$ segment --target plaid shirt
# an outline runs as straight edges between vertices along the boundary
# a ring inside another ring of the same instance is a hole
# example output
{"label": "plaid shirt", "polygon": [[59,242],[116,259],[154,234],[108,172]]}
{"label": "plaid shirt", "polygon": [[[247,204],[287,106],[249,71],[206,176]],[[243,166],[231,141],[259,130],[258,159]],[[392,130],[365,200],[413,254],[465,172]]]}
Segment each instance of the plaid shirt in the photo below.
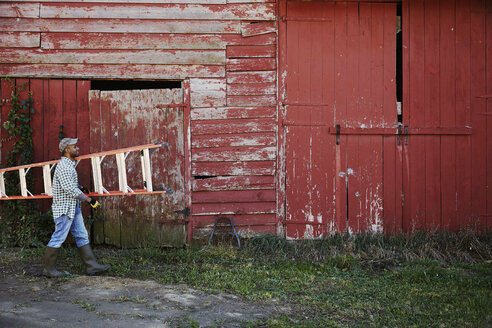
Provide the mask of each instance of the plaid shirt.
{"label": "plaid shirt", "polygon": [[63,155],[55,170],[53,181],[53,202],[52,207],[53,217],[57,218],[63,215],[67,215],[71,219],[73,219],[75,215],[75,211],[78,200],[78,198],[82,192],[78,187],[78,176],[75,168],[76,162],[71,160]]}

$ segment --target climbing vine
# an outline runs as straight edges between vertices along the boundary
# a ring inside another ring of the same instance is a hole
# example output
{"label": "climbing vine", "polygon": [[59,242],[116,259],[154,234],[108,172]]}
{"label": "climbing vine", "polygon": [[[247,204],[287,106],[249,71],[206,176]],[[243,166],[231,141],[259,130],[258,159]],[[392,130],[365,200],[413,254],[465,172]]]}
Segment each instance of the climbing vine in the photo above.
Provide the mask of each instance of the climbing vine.
{"label": "climbing vine", "polygon": [[[3,200],[0,212],[0,246],[40,246],[50,233],[49,213],[41,214],[36,202],[29,200]],[[11,97],[5,101],[11,105],[7,116],[1,125],[9,135],[1,140],[3,148],[12,144],[11,149],[5,152],[6,158],[4,162],[5,167],[9,167],[33,163],[33,150],[32,129],[30,123],[35,112],[33,105],[32,91],[28,93],[28,100],[21,100],[20,94],[25,89],[26,85],[15,86],[15,82],[7,78],[1,78],[10,82],[12,90]],[[18,171],[5,172],[5,189],[7,195],[16,195],[20,194]],[[28,174],[26,181],[29,189],[33,184],[33,176]]]}

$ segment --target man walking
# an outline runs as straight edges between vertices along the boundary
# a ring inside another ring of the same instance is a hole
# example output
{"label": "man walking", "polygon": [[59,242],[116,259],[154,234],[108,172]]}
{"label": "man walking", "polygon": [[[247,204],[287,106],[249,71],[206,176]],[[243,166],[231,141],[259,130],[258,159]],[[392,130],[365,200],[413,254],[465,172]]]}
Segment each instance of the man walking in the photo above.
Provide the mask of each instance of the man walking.
{"label": "man walking", "polygon": [[76,164],[75,158],[79,155],[79,150],[77,146],[78,139],[64,138],[59,142],[59,149],[61,153],[61,160],[56,167],[53,179],[53,200],[52,209],[55,225],[55,230],[46,248],[44,259],[44,264],[43,275],[50,277],[61,277],[66,275],[62,272],[56,270],[55,265],[59,249],[68,235],[69,230],[75,238],[76,242],[81,258],[85,265],[88,274],[91,275],[108,270],[110,265],[102,265],[98,263],[91,249],[80,206],[81,202],[86,202],[95,208],[100,205],[97,201],[85,195],[80,189],[86,189],[78,185],[78,176],[75,168]]}

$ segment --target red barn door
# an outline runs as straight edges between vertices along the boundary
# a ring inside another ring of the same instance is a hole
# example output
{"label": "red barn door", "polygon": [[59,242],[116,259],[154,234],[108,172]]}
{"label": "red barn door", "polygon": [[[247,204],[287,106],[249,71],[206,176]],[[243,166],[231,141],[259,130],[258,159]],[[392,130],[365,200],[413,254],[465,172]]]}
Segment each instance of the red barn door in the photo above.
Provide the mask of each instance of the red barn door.
{"label": "red barn door", "polygon": [[346,231],[355,232],[392,230],[401,225],[401,165],[396,135],[397,131],[396,70],[396,3],[358,3],[294,2],[286,1],[284,28],[285,52],[280,54],[280,58],[285,80],[280,83],[283,96],[282,111],[285,147],[285,225],[288,238],[315,238],[329,233]]}

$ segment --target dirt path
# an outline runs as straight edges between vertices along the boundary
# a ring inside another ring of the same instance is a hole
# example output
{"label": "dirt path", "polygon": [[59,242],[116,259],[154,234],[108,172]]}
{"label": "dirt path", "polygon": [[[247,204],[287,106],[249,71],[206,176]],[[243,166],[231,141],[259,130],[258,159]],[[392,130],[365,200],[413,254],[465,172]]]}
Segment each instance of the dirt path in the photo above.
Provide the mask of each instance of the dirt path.
{"label": "dirt path", "polygon": [[[102,327],[106,328],[113,327],[245,327],[248,323],[261,322],[272,316],[276,309],[274,304],[259,304],[249,303],[236,296],[228,294],[209,294],[180,285],[161,285],[154,281],[145,281],[104,276],[96,277],[81,276],[59,279],[48,279],[37,275],[24,272],[24,274],[0,275],[0,327]],[[30,272],[41,272],[41,266],[30,267]]]}

